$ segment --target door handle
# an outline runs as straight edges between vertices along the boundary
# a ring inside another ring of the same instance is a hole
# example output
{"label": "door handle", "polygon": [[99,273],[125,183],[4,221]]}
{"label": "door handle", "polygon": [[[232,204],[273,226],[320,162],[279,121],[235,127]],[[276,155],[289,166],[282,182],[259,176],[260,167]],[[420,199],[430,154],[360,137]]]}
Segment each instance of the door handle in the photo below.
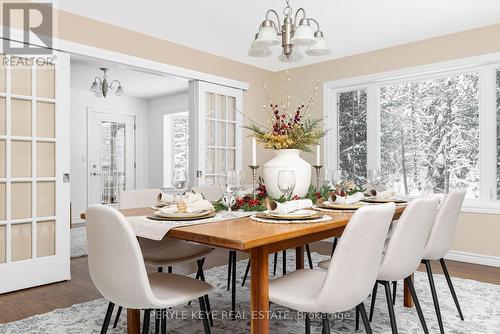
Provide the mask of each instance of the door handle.
{"label": "door handle", "polygon": [[101,174],[93,172],[89,174],[92,176],[100,176]]}

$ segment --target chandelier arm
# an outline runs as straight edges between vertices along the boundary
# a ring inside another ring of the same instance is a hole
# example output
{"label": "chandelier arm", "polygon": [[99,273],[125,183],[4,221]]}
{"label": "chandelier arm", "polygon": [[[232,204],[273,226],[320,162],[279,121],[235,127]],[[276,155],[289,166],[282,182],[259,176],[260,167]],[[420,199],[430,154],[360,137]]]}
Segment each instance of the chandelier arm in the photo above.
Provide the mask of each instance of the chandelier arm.
{"label": "chandelier arm", "polygon": [[306,13],[304,8],[300,8],[296,11],[294,19],[294,26],[297,26],[297,21],[298,15],[301,11],[303,14],[303,18],[306,19],[307,19]]}
{"label": "chandelier arm", "polygon": [[318,22],[314,19],[313,18],[309,18],[308,20],[314,22],[316,24],[317,30],[318,31],[320,31],[320,27]]}
{"label": "chandelier arm", "polygon": [[115,79],[115,80],[112,81],[109,85],[110,88],[112,88],[112,86],[115,82],[118,83],[119,87],[121,85],[120,81]]}
{"label": "chandelier arm", "polygon": [[280,29],[278,29],[279,26],[281,21],[279,16],[277,12],[275,10],[271,9],[269,9],[266,13],[266,20],[269,20],[269,15],[272,13],[276,16],[277,20],[277,24],[272,20],[270,20],[272,23],[274,27],[278,34],[282,33],[281,32]]}

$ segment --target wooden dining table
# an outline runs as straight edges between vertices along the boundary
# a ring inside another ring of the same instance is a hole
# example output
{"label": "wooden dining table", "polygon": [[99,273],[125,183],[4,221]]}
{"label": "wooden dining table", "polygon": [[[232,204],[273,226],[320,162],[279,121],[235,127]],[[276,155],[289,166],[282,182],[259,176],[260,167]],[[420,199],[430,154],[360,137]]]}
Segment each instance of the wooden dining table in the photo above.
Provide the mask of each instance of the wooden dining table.
{"label": "wooden dining table", "polygon": [[[315,223],[291,224],[279,224],[258,222],[246,217],[170,229],[166,236],[183,240],[249,253],[251,264],[250,294],[251,308],[250,317],[252,334],[269,334],[269,291],[268,255],[286,249],[295,248],[296,254],[296,269],[304,269],[304,245],[332,237],[340,237],[353,212],[328,211],[323,213],[332,217],[330,221]],[[140,310],[127,309],[127,329],[129,334],[140,334]],[[119,210],[126,216],[146,216],[153,211],[149,208],[139,208],[137,209],[125,209]],[[405,307],[412,307],[413,303],[406,279],[404,285],[404,297],[403,302]],[[393,219],[397,220],[405,209],[405,205],[397,207]]]}

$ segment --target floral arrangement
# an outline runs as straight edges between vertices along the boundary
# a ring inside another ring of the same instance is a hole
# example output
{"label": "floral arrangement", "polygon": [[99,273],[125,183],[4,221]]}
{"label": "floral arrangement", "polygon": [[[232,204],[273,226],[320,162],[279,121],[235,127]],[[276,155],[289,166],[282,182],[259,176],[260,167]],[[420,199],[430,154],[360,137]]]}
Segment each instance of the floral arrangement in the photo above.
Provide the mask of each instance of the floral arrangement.
{"label": "floral arrangement", "polygon": [[311,119],[310,114],[310,109],[318,92],[319,80],[306,103],[302,103],[294,110],[290,110],[290,95],[285,100],[281,99],[279,105],[274,103],[269,96],[267,90],[264,85],[264,90],[269,104],[262,107],[268,118],[267,125],[261,125],[245,115],[244,116],[250,121],[250,125],[245,126],[265,148],[272,149],[298,149],[303,151],[310,152],[312,146],[319,144],[320,139],[324,137],[326,133],[324,126],[323,121],[318,119]]}

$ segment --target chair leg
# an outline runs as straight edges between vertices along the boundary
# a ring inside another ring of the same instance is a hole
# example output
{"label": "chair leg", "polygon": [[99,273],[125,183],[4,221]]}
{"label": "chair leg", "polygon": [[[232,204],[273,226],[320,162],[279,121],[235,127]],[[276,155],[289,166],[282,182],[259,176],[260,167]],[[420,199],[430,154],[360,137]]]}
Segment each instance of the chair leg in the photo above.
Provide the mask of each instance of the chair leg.
{"label": "chair leg", "polygon": [[244,286],[249,273],[250,268],[251,264],[250,263],[250,259],[249,259],[247,264],[244,276],[242,282],[242,287]]}
{"label": "chair leg", "polygon": [[456,307],[459,314],[461,320],[464,321],[463,313],[462,313],[460,305],[453,285],[445,262],[444,258],[443,258],[439,260],[442,268],[449,288],[453,298]]}
{"label": "chair leg", "polygon": [[166,313],[166,309],[162,309],[161,312],[161,334],[166,334],[167,317]]}
{"label": "chair leg", "polygon": [[338,239],[337,237],[334,237],[334,239],[332,247],[331,256],[333,256],[335,250],[337,245]]}
{"label": "chair leg", "polygon": [[232,310],[231,317],[233,319],[235,319],[235,313],[236,293],[236,252],[235,250],[233,254],[232,271],[232,280],[231,303],[231,312]]}
{"label": "chair leg", "polygon": [[276,275],[277,265],[278,258],[278,254],[276,251],[274,254],[273,274],[274,277]]}
{"label": "chair leg", "polygon": [[355,329],[356,331],[359,330],[359,309],[360,308],[356,307],[355,312]]}
{"label": "chair leg", "polygon": [[114,307],[114,303],[110,302],[109,301],[106,313],[101,330],[101,334],[106,334],[108,329],[112,314]]}
{"label": "chair leg", "polygon": [[311,255],[310,248],[309,244],[304,245],[306,246],[306,251],[309,265],[310,269],[313,269],[312,257]]}
{"label": "chair leg", "polygon": [[365,307],[363,303],[362,303],[357,306],[357,309],[361,315],[362,320],[364,325],[365,330],[367,334],[372,334],[371,326],[369,321],[368,320],[368,319]]}
{"label": "chair leg", "polygon": [[323,330],[322,333],[325,334],[330,334],[330,329],[328,316],[327,314],[323,314],[322,321],[323,326]]}
{"label": "chair leg", "polygon": [[[203,267],[205,261],[204,257],[203,259],[197,260],[198,270],[199,276],[201,281],[205,282],[205,279]],[[213,317],[210,304],[209,297],[210,296],[206,295],[204,297],[205,301],[205,305],[207,309],[208,314],[211,327],[212,325],[213,327]]]}
{"label": "chair leg", "polygon": [[159,334],[160,330],[161,322],[161,317],[162,311],[160,309],[156,309],[155,312],[155,334]]}
{"label": "chair leg", "polygon": [[282,272],[283,276],[286,275],[287,270],[286,269],[286,263],[287,265],[286,258],[286,250],[284,250],[282,251],[283,261],[283,265]]}
{"label": "chair leg", "polygon": [[204,332],[206,334],[210,334],[210,326],[209,324],[207,310],[205,306],[205,301],[203,297],[201,297],[197,300],[199,300],[201,314],[203,322]]}
{"label": "chair leg", "polygon": [[311,334],[311,328],[310,317],[308,313],[306,313],[305,316],[305,333],[307,334]]}
{"label": "chair leg", "polygon": [[396,298],[397,288],[397,284],[398,282],[396,281],[394,281],[392,282],[393,286],[393,292],[392,290],[393,295],[392,299],[393,301],[393,305],[395,305]]}
{"label": "chair leg", "polygon": [[389,314],[391,325],[392,332],[393,334],[397,334],[398,333],[395,315],[394,310],[394,306],[392,300],[390,288],[390,284],[388,281],[384,281],[383,284],[385,288],[386,299],[387,301]]}
{"label": "chair leg", "polygon": [[122,306],[119,306],[118,310],[117,311],[117,312],[113,326],[113,328],[116,328],[122,311]]}
{"label": "chair leg", "polygon": [[415,305],[424,333],[427,334],[429,333],[423,313],[414,287],[413,281],[411,277],[409,277],[405,279],[407,283]]}
{"label": "chair leg", "polygon": [[378,282],[375,282],[374,289],[373,287],[371,302],[369,316],[369,321],[371,322],[373,319],[374,310],[376,299],[378,286]]}
{"label": "chair leg", "polygon": [[444,328],[441,315],[439,303],[437,294],[433,278],[433,276],[431,264],[429,260],[425,260],[423,261],[426,267],[428,277],[431,291],[434,305],[441,334],[444,334]]}
{"label": "chair leg", "polygon": [[145,334],[149,334],[150,316],[150,312],[152,312],[148,309],[147,308],[144,312],[143,327],[142,333]]}
{"label": "chair leg", "polygon": [[228,269],[227,286],[227,291],[229,291],[230,290],[231,278],[232,264],[233,252],[236,252],[234,251],[229,251]]}

